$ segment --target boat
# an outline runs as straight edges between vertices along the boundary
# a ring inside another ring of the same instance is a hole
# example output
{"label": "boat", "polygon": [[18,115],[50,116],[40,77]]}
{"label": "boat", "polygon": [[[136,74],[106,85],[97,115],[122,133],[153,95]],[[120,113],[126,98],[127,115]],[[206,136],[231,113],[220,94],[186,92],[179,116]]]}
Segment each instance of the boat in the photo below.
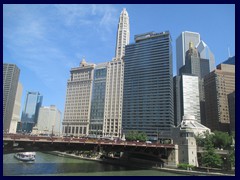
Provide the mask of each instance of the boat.
{"label": "boat", "polygon": [[23,161],[34,161],[35,159],[36,153],[34,152],[20,152],[18,153],[17,153],[13,156],[17,159]]}

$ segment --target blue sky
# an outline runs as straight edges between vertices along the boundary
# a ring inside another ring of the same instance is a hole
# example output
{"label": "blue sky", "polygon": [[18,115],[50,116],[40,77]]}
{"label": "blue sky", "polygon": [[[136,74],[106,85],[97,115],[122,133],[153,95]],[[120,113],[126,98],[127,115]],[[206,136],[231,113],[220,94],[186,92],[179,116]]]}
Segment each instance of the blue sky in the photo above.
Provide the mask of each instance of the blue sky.
{"label": "blue sky", "polygon": [[122,8],[126,8],[130,18],[130,43],[134,43],[134,35],[151,31],[160,32],[169,30],[172,38],[173,56],[173,68],[174,76],[176,73],[176,52],[175,41],[182,31],[186,31],[199,32],[202,40],[208,45],[215,56],[216,65],[228,58],[228,49],[229,47],[231,56],[235,55],[235,5],[226,4],[188,5],[145,4],[141,5],[134,4],[84,5],[79,4],[75,5],[66,4],[62,5],[43,5],[5,4],[3,7],[3,63],[15,63],[21,69],[20,80],[23,86],[22,108],[23,107],[26,94],[26,91],[39,91],[43,96],[43,106],[56,105],[63,115],[65,101],[67,82],[72,67],[78,67],[83,56],[88,62],[96,64],[109,61],[115,56],[115,49],[118,20]]}

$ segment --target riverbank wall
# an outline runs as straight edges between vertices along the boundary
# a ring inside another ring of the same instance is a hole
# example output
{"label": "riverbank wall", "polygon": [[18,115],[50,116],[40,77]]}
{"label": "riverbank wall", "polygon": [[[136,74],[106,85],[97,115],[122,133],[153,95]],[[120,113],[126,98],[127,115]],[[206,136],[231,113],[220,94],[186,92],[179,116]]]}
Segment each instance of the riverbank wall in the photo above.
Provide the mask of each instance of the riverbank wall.
{"label": "riverbank wall", "polygon": [[142,169],[152,169],[161,171],[166,172],[174,173],[183,174],[187,176],[235,176],[235,174],[234,173],[220,172],[213,172],[205,170],[204,171],[194,170],[185,170],[172,167],[164,167],[154,166],[153,163],[143,164],[139,162],[143,162],[143,160],[136,159],[126,160],[114,158],[108,159],[101,159],[97,158],[83,157],[73,154],[69,154],[65,152],[53,151],[50,152],[46,152],[49,154],[55,155],[57,156],[68,157],[72,158],[85,160],[92,161],[96,161],[102,163],[117,165],[122,166],[132,167],[136,167]]}

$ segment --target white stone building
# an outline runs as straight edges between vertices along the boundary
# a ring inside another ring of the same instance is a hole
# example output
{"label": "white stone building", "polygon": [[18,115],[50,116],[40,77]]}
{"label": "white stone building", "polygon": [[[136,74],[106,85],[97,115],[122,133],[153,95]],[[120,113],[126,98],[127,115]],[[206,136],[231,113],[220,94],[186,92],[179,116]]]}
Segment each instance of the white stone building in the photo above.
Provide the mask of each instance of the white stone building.
{"label": "white stone building", "polygon": [[58,110],[56,106],[52,105],[49,107],[46,106],[40,107],[39,112],[37,125],[38,133],[37,131],[38,135],[40,133],[49,134],[60,135],[61,116],[61,112]]}
{"label": "white stone building", "polygon": [[103,135],[106,136],[120,137],[122,134],[122,114],[123,92],[124,69],[124,61],[123,61],[125,53],[125,47],[129,42],[130,36],[129,21],[129,17],[127,12],[125,8],[124,8],[121,13],[119,20],[117,35],[116,48],[115,58],[110,62],[108,63],[107,67],[106,84],[105,105],[104,116],[103,131]]}

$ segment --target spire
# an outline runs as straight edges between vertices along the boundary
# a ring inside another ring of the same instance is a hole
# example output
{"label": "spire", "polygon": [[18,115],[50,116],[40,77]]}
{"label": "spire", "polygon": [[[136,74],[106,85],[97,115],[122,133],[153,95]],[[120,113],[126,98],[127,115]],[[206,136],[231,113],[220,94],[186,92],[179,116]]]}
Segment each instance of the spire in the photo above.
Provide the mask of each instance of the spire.
{"label": "spire", "polygon": [[129,45],[130,34],[129,21],[129,17],[126,8],[123,8],[123,9],[120,15],[118,26],[117,35],[116,46],[116,50],[115,55],[116,59],[121,59],[125,54],[125,47],[128,43]]}
{"label": "spire", "polygon": [[193,42],[190,41],[189,44],[189,50],[192,49],[193,49]]}

